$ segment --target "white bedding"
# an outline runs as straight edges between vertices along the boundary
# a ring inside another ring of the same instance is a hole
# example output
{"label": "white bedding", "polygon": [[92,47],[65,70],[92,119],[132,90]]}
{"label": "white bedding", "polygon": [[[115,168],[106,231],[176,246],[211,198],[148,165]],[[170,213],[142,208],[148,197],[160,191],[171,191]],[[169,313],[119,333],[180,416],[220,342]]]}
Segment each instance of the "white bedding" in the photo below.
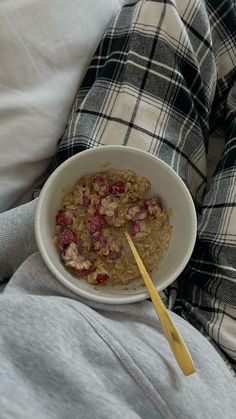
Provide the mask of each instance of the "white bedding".
{"label": "white bedding", "polygon": [[67,2],[63,0],[13,0],[0,2],[0,52],[1,56],[0,79],[0,212],[12,207],[26,193],[25,200],[31,196],[27,192],[42,174],[47,167],[55,151],[57,142],[62,136],[77,88],[82,79],[84,72],[101,37],[111,20],[116,14],[120,6],[120,0],[71,0]]}

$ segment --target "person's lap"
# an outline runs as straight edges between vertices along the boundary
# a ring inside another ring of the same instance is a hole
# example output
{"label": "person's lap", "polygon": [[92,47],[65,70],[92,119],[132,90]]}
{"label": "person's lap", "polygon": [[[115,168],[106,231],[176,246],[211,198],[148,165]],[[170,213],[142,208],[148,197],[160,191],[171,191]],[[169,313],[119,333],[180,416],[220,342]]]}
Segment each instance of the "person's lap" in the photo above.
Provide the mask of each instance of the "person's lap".
{"label": "person's lap", "polygon": [[[64,288],[48,271],[39,254],[35,253],[24,262],[12,278],[0,299],[1,346],[0,357],[1,366],[0,395],[0,405],[10,397],[13,414],[9,417],[29,418],[33,411],[35,418],[48,417],[65,418],[84,417],[145,418],[148,411],[149,418],[175,417],[198,418],[221,418],[223,413],[229,418],[234,417],[234,393],[235,383],[222,359],[207,340],[196,330],[178,315],[171,313],[191,352],[198,372],[188,377],[184,377],[175,360],[150,302],[146,301],[132,305],[120,306],[101,305],[90,301],[85,301]],[[5,409],[1,417],[5,418]],[[10,393],[6,394],[8,388]]]}

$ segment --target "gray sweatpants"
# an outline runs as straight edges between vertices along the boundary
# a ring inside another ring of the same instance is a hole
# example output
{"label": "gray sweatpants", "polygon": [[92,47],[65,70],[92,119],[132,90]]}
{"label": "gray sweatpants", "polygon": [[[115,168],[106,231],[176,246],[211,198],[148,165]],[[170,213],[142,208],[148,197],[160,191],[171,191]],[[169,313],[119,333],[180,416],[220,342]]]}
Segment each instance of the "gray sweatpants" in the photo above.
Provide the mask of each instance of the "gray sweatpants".
{"label": "gray sweatpants", "polygon": [[0,419],[32,419],[53,418],[60,419],[125,418],[129,419],[140,418],[157,419],[161,418],[208,419],[235,419],[235,396],[236,384],[225,363],[205,337],[183,319],[172,313],[173,317],[191,352],[197,369],[196,373],[188,377],[183,376],[171,352],[151,303],[147,301],[131,305],[119,306],[102,305],[84,300],[71,293],[55,280],[48,270],[37,252],[29,254],[37,249],[33,233],[33,218],[36,201],[0,215],[0,246],[3,250],[0,255],[0,271],[5,267],[4,277],[17,269],[0,297]]}

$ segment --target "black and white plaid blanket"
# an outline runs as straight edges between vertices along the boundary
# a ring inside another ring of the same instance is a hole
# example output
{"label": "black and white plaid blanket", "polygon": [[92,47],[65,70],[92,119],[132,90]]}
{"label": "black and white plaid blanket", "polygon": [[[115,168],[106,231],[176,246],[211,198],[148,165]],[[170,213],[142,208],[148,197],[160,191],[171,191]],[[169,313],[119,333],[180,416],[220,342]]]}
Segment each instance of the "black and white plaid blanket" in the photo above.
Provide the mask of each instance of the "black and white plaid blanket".
{"label": "black and white plaid blanket", "polygon": [[[236,157],[236,123],[233,84],[236,72],[236,12],[233,0],[130,0],[125,2],[119,15],[107,30],[95,53],[76,98],[67,128],[58,148],[51,170],[74,154],[91,147],[118,144],[138,147],[159,157],[169,164],[182,178],[191,192],[198,211],[198,236],[195,250],[187,267],[179,279],[179,289],[174,309],[210,338],[222,350],[232,366],[236,365]],[[225,147],[216,169],[210,191],[206,194],[208,138],[210,131],[220,126],[224,129]]]}

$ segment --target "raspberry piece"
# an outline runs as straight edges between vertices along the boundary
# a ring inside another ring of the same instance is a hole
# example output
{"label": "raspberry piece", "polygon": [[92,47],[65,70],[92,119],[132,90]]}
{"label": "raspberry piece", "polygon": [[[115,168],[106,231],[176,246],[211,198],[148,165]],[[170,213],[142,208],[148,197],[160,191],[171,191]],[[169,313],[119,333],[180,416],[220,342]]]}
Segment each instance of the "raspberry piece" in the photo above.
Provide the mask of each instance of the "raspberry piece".
{"label": "raspberry piece", "polygon": [[132,205],[130,206],[129,207],[127,213],[127,218],[131,220],[135,220],[136,218],[136,216],[140,210],[140,207],[137,205]]}
{"label": "raspberry piece", "polygon": [[97,239],[102,246],[106,246],[107,242],[107,240],[103,235],[99,235]]}
{"label": "raspberry piece", "polygon": [[83,195],[83,201],[82,206],[86,208],[88,208],[90,204],[90,200],[91,202],[90,198],[85,195]]}
{"label": "raspberry piece", "polygon": [[93,205],[93,206],[96,212],[100,212],[101,202],[101,201],[98,202]]}
{"label": "raspberry piece", "polygon": [[72,215],[67,212],[63,211],[59,211],[57,215],[56,216],[56,220],[57,224],[58,224],[64,227],[71,224],[73,220]]}
{"label": "raspberry piece", "polygon": [[156,205],[160,207],[161,208],[162,208],[161,201],[159,198],[151,197],[153,198],[146,198],[144,201],[144,206],[147,207],[152,206],[156,206]]}
{"label": "raspberry piece", "polygon": [[120,256],[119,252],[110,250],[108,254],[108,256],[107,256],[110,261],[114,261],[118,259]]}
{"label": "raspberry piece", "polygon": [[98,285],[102,283],[103,283],[109,279],[109,277],[108,273],[104,272],[105,273],[99,273],[96,277],[96,282]]}
{"label": "raspberry piece", "polygon": [[140,224],[136,223],[133,223],[131,227],[131,232],[132,236],[136,236],[139,232],[140,234]]}
{"label": "raspberry piece", "polygon": [[104,223],[103,217],[99,214],[93,214],[95,215],[91,215],[87,220],[86,223],[88,231],[92,234],[96,232],[101,230]]}
{"label": "raspberry piece", "polygon": [[59,242],[60,246],[64,247],[69,244],[73,242],[77,242],[76,237],[73,232],[67,229],[66,229],[62,231],[59,236]]}
{"label": "raspberry piece", "polygon": [[106,177],[101,175],[97,175],[96,177],[95,175],[93,182],[94,180],[93,188],[94,186],[94,191],[98,193],[99,195],[103,197],[109,194],[111,187],[109,179]]}
{"label": "raspberry piece", "polygon": [[92,268],[91,267],[87,269],[85,268],[80,269],[76,268],[74,269],[74,273],[78,276],[80,277],[83,276],[90,274],[92,272]]}
{"label": "raspberry piece", "polygon": [[155,217],[160,211],[161,209],[162,211],[162,207],[161,200],[158,198],[153,197],[151,198],[146,198],[144,201],[144,206],[147,208],[148,214]]}
{"label": "raspberry piece", "polygon": [[115,182],[112,186],[111,191],[113,195],[118,196],[123,193],[125,192],[125,183],[121,180],[119,180]]}
{"label": "raspberry piece", "polygon": [[148,214],[147,209],[138,205],[133,205],[129,207],[128,210],[127,218],[134,221],[140,220],[144,220],[147,216]]}
{"label": "raspberry piece", "polygon": [[92,236],[91,239],[91,245],[90,250],[93,251],[97,251],[106,246],[107,244],[107,239],[101,234],[100,234],[96,237]]}
{"label": "raspberry piece", "polygon": [[147,218],[147,209],[143,207],[139,209],[141,210],[138,212],[136,216],[136,220],[145,220],[143,219]]}

